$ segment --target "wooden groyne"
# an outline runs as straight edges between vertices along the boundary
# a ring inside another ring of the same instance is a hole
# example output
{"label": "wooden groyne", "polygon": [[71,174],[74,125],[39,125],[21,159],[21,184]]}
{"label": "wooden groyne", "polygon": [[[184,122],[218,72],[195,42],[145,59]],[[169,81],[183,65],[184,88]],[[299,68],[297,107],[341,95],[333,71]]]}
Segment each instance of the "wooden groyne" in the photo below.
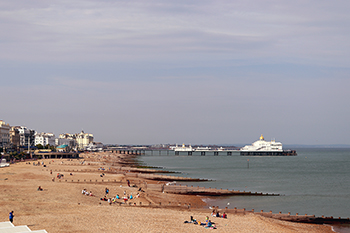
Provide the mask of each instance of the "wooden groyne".
{"label": "wooden groyne", "polygon": [[323,217],[325,216],[317,217],[314,215],[309,215],[307,214],[303,215],[299,215],[297,212],[294,216],[289,212],[286,214],[281,212],[277,213],[273,213],[272,211],[266,212],[262,210],[256,213],[254,209],[250,210],[246,210],[245,208],[241,209],[237,209],[236,207],[233,209],[228,209],[227,207],[224,209],[220,209],[214,206],[210,208],[218,211],[223,212],[234,214],[247,214],[251,213],[262,216],[275,219],[287,221],[303,223],[322,224],[328,224],[332,225],[337,224],[350,224],[350,219],[348,218],[334,218],[333,216],[329,217]]}
{"label": "wooden groyne", "polygon": [[151,174],[133,173],[127,173],[127,176],[130,177],[141,178],[150,180],[165,181],[172,182],[177,181],[190,182],[188,181],[194,182],[209,181],[208,179],[198,178],[185,177],[177,176],[171,176],[155,174]]}
{"label": "wooden groyne", "polygon": [[189,195],[215,196],[233,196],[237,195],[242,196],[242,195],[249,196],[279,196],[279,194],[260,193],[247,191],[232,190],[224,189],[208,188],[196,186],[198,187],[196,187],[184,185],[170,184],[169,185],[165,184],[142,184],[142,188],[148,190],[156,191],[160,192],[176,194]]}
{"label": "wooden groyne", "polygon": [[278,196],[281,194],[262,193],[246,191],[235,190],[223,189],[199,187],[199,186],[196,187],[184,185],[178,185],[174,184],[176,185],[164,185],[163,190],[163,191],[167,193],[182,194],[193,195],[214,196],[233,196],[238,195],[243,196],[241,195],[250,196]]}

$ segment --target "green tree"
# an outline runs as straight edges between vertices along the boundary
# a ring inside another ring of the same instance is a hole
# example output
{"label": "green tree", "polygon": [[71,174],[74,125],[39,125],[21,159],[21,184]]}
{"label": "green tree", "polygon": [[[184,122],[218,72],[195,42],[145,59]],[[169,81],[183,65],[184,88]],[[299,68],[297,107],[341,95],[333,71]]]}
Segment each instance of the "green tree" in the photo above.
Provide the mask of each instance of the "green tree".
{"label": "green tree", "polygon": [[41,144],[37,144],[36,147],[39,149],[43,149],[45,147]]}

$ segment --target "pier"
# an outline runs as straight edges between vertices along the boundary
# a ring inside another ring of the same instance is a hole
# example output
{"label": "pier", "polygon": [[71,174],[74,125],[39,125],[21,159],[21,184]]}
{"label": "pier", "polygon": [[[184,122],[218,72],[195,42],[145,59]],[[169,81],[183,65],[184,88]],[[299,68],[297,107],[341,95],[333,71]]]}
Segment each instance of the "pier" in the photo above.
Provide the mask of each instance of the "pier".
{"label": "pier", "polygon": [[219,150],[221,151],[216,150],[198,151],[183,151],[165,150],[145,150],[139,155],[158,156],[156,155],[180,156],[207,156],[205,155],[214,156],[224,155],[227,156],[235,155],[239,155],[239,151],[237,150]]}

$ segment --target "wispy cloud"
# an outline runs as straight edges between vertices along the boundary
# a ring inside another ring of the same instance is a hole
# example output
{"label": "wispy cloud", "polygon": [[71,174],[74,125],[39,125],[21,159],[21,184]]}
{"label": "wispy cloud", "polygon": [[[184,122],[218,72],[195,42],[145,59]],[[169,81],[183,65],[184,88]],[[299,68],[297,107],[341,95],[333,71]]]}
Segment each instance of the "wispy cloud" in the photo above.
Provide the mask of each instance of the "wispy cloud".
{"label": "wispy cloud", "polygon": [[0,2],[0,73],[1,77],[0,98],[5,100],[1,117],[8,122],[14,121],[19,122],[26,115],[26,125],[45,131],[44,127],[56,127],[47,131],[59,131],[86,128],[99,135],[101,141],[130,143],[170,141],[179,138],[193,142],[210,143],[210,139],[226,143],[252,141],[252,134],[260,134],[263,129],[275,136],[284,135],[288,143],[301,143],[300,134],[304,135],[310,143],[324,129],[333,134],[332,140],[345,140],[350,137],[347,121],[349,92],[349,31],[350,17],[348,13],[350,3],[343,1],[256,1],[224,1],[162,1],[158,0],[142,1],[81,0],[73,1],[28,1],[14,0]]}

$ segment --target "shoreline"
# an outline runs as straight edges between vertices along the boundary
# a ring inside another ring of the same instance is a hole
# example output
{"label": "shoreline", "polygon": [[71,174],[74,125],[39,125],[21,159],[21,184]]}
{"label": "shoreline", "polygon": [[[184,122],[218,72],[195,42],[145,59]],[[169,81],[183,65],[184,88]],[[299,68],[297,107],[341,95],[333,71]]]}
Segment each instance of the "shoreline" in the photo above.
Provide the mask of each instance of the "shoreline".
{"label": "shoreline", "polygon": [[[211,210],[206,208],[201,196],[163,193],[152,189],[152,186],[159,185],[160,181],[147,180],[128,172],[127,168],[133,163],[128,155],[105,152],[95,153],[91,152],[82,154],[80,159],[43,159],[36,161],[45,165],[33,166],[32,162],[23,162],[12,164],[8,167],[0,169],[0,204],[1,221],[8,221],[8,212],[14,209],[14,225],[28,225],[33,230],[45,229],[49,232],[112,232],[116,229],[132,232],[177,232],[181,231],[202,232],[202,227],[194,224],[183,224],[192,216],[198,220],[204,221],[206,216],[210,216]],[[331,226],[288,222],[265,217],[250,213],[228,213],[228,219],[210,217],[220,232],[307,232],[332,232]],[[110,205],[105,201],[100,200],[105,194],[105,187],[109,188],[111,196],[122,195],[124,191],[128,194],[136,196],[140,186],[143,190],[139,198],[127,201],[126,205],[118,201]],[[80,193],[85,188],[96,196],[85,196]],[[64,178],[52,180],[56,173],[64,174]],[[87,167],[92,171],[78,171]],[[107,173],[114,169],[121,172],[113,173]],[[37,191],[38,186],[42,187],[44,191]],[[128,179],[131,184],[130,188],[127,184]],[[106,170],[98,170],[102,167]]]}

